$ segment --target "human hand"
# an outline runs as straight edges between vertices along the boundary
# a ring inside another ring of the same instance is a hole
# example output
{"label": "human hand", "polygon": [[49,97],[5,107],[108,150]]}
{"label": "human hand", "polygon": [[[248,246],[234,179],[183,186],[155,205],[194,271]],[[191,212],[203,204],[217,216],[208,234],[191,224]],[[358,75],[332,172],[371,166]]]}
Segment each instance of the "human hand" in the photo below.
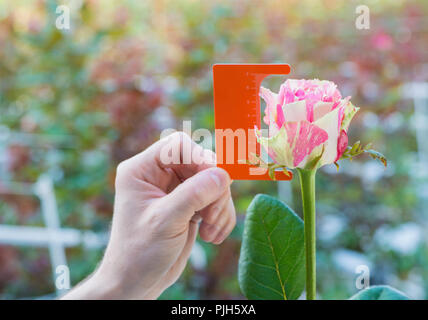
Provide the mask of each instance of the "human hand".
{"label": "human hand", "polygon": [[[187,134],[177,132],[157,142],[141,153],[123,162],[118,166],[115,184],[116,192],[111,236],[103,260],[93,276],[63,297],[67,299],[86,299],[108,298],[127,299],[152,299],[157,297],[178,279],[184,269],[197,235],[199,222],[199,234],[203,240],[217,244],[223,242],[233,229],[236,221],[235,211],[230,192],[231,179],[225,170],[216,167],[214,154],[193,142]],[[167,150],[179,150],[180,156],[179,161],[183,159],[183,146],[191,148],[193,154],[199,155],[199,161],[192,160],[189,164],[166,164],[163,158]]]}

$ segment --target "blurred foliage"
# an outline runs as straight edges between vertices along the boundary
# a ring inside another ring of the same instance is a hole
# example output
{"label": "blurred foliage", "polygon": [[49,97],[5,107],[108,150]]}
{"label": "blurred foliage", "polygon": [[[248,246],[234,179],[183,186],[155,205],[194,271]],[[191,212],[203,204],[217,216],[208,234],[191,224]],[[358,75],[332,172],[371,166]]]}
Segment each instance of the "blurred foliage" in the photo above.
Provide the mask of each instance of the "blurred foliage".
{"label": "blurred foliage", "polygon": [[[112,212],[113,186],[116,165],[122,160],[142,150],[156,140],[163,129],[170,127],[181,129],[183,120],[192,120],[192,128],[214,128],[211,65],[220,62],[249,63],[289,63],[293,69],[289,77],[329,79],[336,82],[344,95],[351,95],[353,103],[361,109],[351,127],[350,144],[360,139],[363,144],[370,142],[388,158],[388,169],[363,156],[351,163],[341,162],[339,174],[333,166],[319,172],[317,182],[318,216],[318,285],[320,298],[346,298],[355,293],[355,264],[370,263],[372,284],[387,284],[400,289],[411,297],[428,298],[428,261],[426,209],[419,192],[421,182],[415,173],[417,146],[414,134],[412,102],[401,97],[400,88],[405,81],[428,81],[428,2],[421,0],[358,1],[310,0],[268,1],[192,1],[188,0],[124,1],[101,0],[67,1],[71,9],[71,30],[58,31],[55,27],[57,1],[0,1],[0,116],[1,134],[10,136],[1,152],[7,161],[1,164],[2,178],[34,183],[40,174],[48,172],[53,177],[62,226],[99,231],[108,231]],[[244,213],[256,192],[277,195],[277,184],[272,182],[235,181],[233,194],[239,215],[238,224],[231,238],[218,248],[201,242],[208,259],[207,268],[189,266],[180,281],[164,293],[163,298],[241,298],[236,275]],[[0,298],[10,298],[45,295],[53,291],[48,252],[44,249],[0,246]],[[0,223],[43,226],[37,199],[7,194],[0,197]],[[94,269],[103,252],[74,248],[67,251],[73,285]],[[385,235],[403,226],[423,236],[414,246],[401,251],[384,243]],[[371,11],[371,29],[358,31],[355,26],[355,7],[361,4],[367,4]],[[290,206],[301,213],[298,181],[292,181]],[[283,78],[271,77],[264,83],[276,91]]]}

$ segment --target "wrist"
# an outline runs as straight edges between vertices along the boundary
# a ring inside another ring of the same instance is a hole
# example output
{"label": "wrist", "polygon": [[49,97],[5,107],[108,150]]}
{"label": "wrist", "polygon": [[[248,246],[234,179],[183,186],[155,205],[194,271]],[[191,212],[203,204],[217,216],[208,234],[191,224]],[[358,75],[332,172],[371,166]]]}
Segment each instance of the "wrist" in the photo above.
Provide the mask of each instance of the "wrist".
{"label": "wrist", "polygon": [[123,299],[124,297],[122,293],[120,281],[114,277],[103,276],[105,275],[98,268],[94,273],[85,280],[80,283],[69,292],[60,299],[73,300],[100,300],[119,299]]}

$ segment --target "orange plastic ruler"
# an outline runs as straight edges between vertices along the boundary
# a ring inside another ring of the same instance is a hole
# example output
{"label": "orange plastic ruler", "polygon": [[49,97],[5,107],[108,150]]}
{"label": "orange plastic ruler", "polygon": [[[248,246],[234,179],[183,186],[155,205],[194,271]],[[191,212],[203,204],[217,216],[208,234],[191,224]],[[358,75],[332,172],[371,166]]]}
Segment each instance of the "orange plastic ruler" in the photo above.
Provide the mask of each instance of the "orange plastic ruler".
{"label": "orange plastic ruler", "polygon": [[[285,75],[290,73],[290,66],[286,64],[214,64],[213,69],[214,103],[215,113],[215,127],[217,166],[226,170],[233,180],[271,180],[267,170],[261,170],[244,162],[248,159],[252,152],[260,156],[260,147],[255,138],[254,127],[261,128],[261,120],[259,91],[261,83],[266,76],[273,75]],[[278,170],[275,174],[276,180],[292,180],[292,172],[287,175]]]}

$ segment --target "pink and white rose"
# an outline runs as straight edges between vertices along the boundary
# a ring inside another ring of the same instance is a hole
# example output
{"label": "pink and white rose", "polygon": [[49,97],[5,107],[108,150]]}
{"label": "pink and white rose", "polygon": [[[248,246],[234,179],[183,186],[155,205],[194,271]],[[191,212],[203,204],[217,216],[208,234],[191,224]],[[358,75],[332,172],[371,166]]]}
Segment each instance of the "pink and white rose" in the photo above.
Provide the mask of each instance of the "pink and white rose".
{"label": "pink and white rose", "polygon": [[305,168],[320,156],[317,166],[334,163],[338,160],[346,149],[348,142],[347,131],[351,120],[359,108],[355,107],[350,101],[350,97],[342,98],[341,94],[333,82],[324,80],[299,80],[289,79],[282,84],[278,95],[261,86],[260,95],[266,103],[265,114],[263,120],[269,127],[269,137],[262,137],[260,131],[256,130],[257,139],[275,163],[291,168]]}

